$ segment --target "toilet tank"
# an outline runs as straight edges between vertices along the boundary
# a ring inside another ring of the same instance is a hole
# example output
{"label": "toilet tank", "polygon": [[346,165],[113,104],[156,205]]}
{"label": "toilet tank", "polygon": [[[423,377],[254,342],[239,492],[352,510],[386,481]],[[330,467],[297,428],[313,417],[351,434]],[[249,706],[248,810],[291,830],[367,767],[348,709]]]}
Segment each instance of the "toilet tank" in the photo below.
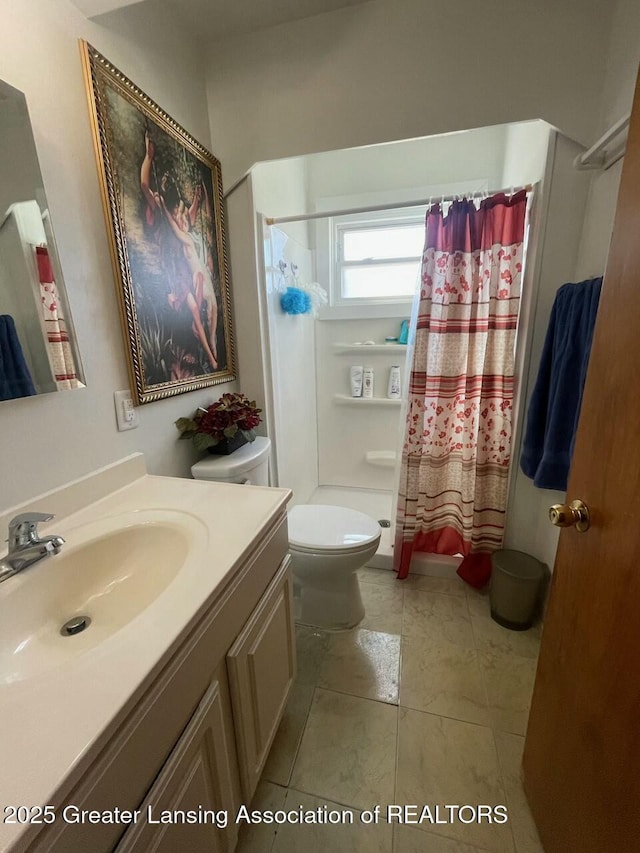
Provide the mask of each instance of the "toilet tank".
{"label": "toilet tank", "polygon": [[191,467],[191,472],[194,479],[231,483],[269,486],[268,469],[271,443],[268,437],[257,437],[254,441],[246,444],[229,455],[209,455],[200,460]]}

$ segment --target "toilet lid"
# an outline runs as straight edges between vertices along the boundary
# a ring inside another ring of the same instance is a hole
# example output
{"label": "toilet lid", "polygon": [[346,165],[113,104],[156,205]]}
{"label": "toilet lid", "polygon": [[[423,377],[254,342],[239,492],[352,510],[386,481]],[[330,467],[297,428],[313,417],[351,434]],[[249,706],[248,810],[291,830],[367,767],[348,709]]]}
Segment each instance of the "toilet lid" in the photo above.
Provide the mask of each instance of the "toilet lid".
{"label": "toilet lid", "polygon": [[313,550],[333,550],[358,549],[374,542],[380,535],[381,529],[377,521],[363,513],[343,507],[307,504],[294,507],[288,513],[289,542],[291,546]]}

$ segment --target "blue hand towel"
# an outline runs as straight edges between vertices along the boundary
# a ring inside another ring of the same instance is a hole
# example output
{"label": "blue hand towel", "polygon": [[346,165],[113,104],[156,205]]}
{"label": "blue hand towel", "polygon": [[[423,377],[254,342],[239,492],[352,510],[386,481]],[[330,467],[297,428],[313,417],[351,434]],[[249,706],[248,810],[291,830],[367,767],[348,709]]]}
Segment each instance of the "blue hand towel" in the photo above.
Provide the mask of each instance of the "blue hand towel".
{"label": "blue hand towel", "polygon": [[570,467],[600,295],[602,280],[601,276],[577,284],[567,283],[558,290],[552,309],[536,382],[530,402],[520,464],[525,475],[531,478],[537,487],[565,491]]}
{"label": "blue hand towel", "polygon": [[9,315],[0,315],[0,400],[6,400],[33,395],[37,393],[33,384],[29,370],[26,363],[13,318]]}

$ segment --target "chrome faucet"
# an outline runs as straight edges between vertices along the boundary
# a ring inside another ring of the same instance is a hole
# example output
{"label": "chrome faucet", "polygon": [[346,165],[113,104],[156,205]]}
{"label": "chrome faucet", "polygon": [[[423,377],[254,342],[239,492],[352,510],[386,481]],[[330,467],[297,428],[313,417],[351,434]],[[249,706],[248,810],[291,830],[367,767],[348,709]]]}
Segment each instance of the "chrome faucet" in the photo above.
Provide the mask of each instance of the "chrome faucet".
{"label": "chrome faucet", "polygon": [[38,537],[38,524],[52,520],[54,515],[34,512],[21,514],[13,518],[9,524],[9,549],[7,555],[0,560],[0,583],[15,574],[44,558],[50,555],[59,553],[65,541],[61,536],[53,536]]}

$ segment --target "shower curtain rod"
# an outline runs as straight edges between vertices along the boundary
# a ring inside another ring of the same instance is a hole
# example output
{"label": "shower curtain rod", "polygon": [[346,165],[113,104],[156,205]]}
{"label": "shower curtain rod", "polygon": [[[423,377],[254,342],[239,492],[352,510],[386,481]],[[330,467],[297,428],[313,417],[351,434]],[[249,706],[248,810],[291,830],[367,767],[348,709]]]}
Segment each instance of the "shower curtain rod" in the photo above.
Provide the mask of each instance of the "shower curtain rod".
{"label": "shower curtain rod", "polygon": [[611,141],[625,132],[629,126],[631,116],[630,112],[615,123],[586,151],[582,154],[577,156],[574,161],[574,167],[579,170],[606,170],[624,156],[626,145],[626,135],[622,142],[620,148],[608,159],[605,150]]}
{"label": "shower curtain rod", "polygon": [[437,202],[444,203],[467,197],[472,198],[479,196],[490,196],[500,193],[514,193],[524,190],[529,194],[533,189],[533,184],[527,184],[523,186],[479,191],[466,194],[460,193],[448,196],[434,195],[426,199],[396,203],[388,203],[372,206],[341,209],[290,216],[276,217],[265,217],[266,225],[272,225],[349,215],[422,206]]}

